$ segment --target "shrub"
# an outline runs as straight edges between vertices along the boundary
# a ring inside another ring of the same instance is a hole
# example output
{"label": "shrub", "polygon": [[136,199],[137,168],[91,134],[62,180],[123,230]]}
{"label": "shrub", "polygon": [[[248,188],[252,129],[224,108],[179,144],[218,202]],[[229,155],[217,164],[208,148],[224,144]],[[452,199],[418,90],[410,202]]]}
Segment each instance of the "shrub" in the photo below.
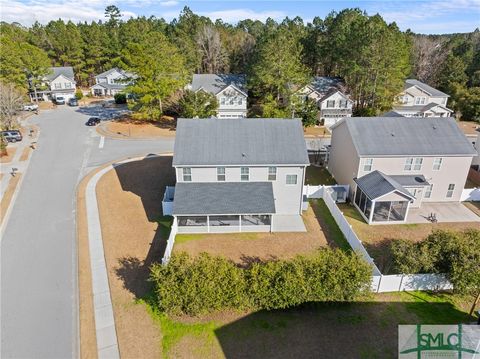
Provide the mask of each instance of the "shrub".
{"label": "shrub", "polygon": [[75,96],[77,100],[81,100],[83,97],[83,92],[79,89],[77,89],[75,93]]}
{"label": "shrub", "polygon": [[125,94],[123,93],[118,93],[114,95],[114,99],[116,104],[125,104],[127,102],[127,98]]}
{"label": "shrub", "polygon": [[297,257],[291,260],[280,260],[256,263],[245,269],[238,267],[232,262],[221,257],[214,257],[204,253],[194,259],[184,253],[172,256],[168,265],[164,266],[157,264],[151,267],[151,279],[154,283],[157,305],[160,310],[172,314],[182,314],[195,315],[223,309],[282,309],[314,301],[341,301],[352,300],[369,289],[371,277],[371,267],[356,254],[335,250],[326,249],[311,257]]}

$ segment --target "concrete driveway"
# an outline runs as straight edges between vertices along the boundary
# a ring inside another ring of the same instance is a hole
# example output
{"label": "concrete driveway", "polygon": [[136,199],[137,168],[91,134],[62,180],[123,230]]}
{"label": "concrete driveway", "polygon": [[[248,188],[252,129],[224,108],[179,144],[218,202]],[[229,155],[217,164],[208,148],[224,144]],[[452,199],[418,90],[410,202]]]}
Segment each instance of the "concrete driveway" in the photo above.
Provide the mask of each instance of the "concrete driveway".
{"label": "concrete driveway", "polygon": [[80,179],[93,168],[116,159],[151,153],[173,151],[173,139],[153,141],[126,141],[101,138],[93,128],[86,127],[85,123],[92,113],[103,118],[110,118],[115,115],[115,110],[96,107],[86,109],[60,106],[56,110],[44,111],[29,120],[40,127],[40,136],[28,170],[1,239],[0,248],[1,271],[0,296],[1,339],[0,358],[69,358],[78,356],[79,335],[78,330],[77,275],[76,260],[77,256],[75,219],[76,215],[76,187]]}
{"label": "concrete driveway", "polygon": [[435,213],[438,222],[480,222],[480,217],[473,212],[461,203],[427,203],[423,202],[420,208],[409,209],[409,212],[407,218],[407,223],[432,223],[427,219],[431,213]]}

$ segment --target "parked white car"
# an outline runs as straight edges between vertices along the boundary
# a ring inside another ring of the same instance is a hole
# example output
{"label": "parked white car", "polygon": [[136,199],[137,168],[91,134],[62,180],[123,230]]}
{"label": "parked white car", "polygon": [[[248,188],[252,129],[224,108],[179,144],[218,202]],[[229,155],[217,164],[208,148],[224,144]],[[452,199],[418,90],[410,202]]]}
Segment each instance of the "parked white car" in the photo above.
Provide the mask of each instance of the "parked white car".
{"label": "parked white car", "polygon": [[38,110],[38,105],[34,103],[28,103],[30,104],[26,104],[23,106],[23,110],[26,111],[34,111]]}

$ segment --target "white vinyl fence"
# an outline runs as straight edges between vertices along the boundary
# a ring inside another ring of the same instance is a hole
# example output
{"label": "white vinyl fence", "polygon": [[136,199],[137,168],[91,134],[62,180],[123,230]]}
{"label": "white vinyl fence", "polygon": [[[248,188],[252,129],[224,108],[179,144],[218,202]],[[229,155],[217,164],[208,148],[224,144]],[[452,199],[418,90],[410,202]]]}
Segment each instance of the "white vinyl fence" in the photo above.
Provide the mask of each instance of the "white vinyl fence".
{"label": "white vinyl fence", "polygon": [[463,189],[460,201],[480,201],[480,188],[471,188],[467,189]]}
{"label": "white vinyl fence", "polygon": [[352,248],[364,258],[373,268],[371,289],[375,292],[412,291],[421,290],[429,290],[452,289],[452,285],[443,274],[410,274],[388,275],[383,275],[374,262],[359,239],[331,196],[333,186],[304,186],[304,194],[309,198],[322,198],[337,224]]}
{"label": "white vinyl fence", "polygon": [[173,248],[176,234],[177,234],[178,230],[178,228],[177,221],[174,219],[169,236],[168,241],[167,239],[167,244],[164,255],[162,259],[162,264],[165,265],[169,262]]}

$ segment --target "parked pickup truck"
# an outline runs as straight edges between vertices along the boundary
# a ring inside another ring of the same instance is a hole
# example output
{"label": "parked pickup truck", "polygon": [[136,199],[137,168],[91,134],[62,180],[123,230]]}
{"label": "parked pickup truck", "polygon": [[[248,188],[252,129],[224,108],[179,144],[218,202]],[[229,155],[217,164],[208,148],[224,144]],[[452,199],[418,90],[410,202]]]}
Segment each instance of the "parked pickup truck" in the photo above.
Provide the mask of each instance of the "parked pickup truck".
{"label": "parked pickup truck", "polygon": [[34,111],[38,110],[38,105],[34,103],[28,103],[23,106],[23,110],[26,111]]}

